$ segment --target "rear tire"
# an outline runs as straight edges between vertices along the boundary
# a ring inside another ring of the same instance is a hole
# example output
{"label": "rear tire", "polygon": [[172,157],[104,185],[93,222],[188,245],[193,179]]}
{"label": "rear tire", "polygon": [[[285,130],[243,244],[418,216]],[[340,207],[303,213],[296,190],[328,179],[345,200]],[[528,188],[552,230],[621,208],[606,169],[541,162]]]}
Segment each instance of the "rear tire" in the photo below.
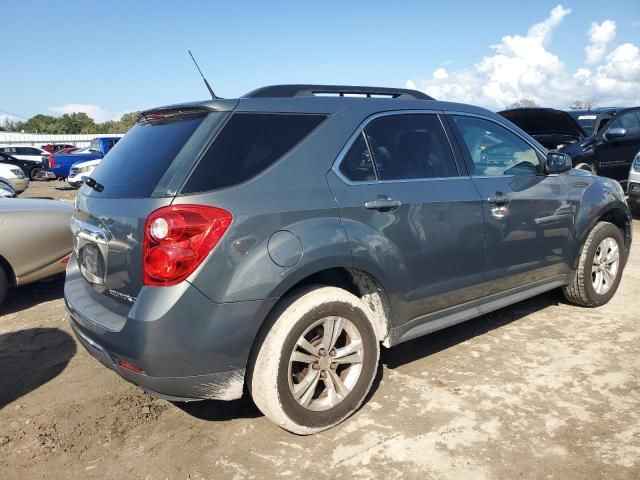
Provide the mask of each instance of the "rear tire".
{"label": "rear tire", "polygon": [[8,289],[8,285],[9,287],[7,276],[3,268],[0,265],[0,305],[2,305],[6,297],[6,296]]}
{"label": "rear tire", "polygon": [[629,200],[628,204],[632,213],[635,217],[640,217],[640,200]]}
{"label": "rear tire", "polygon": [[284,300],[271,317],[272,326],[265,330],[258,342],[248,374],[248,386],[254,401],[263,414],[284,429],[296,434],[305,435],[316,433],[335,426],[353,414],[361,405],[370,389],[378,367],[379,343],[360,299],[352,294],[339,288],[324,286],[311,286],[295,292]]}
{"label": "rear tire", "polygon": [[578,267],[570,284],[562,288],[564,295],[570,302],[587,307],[596,307],[608,303],[617,290],[620,281],[625,260],[624,255],[624,241],[623,236],[619,228],[608,222],[599,222],[590,232],[581,251]]}

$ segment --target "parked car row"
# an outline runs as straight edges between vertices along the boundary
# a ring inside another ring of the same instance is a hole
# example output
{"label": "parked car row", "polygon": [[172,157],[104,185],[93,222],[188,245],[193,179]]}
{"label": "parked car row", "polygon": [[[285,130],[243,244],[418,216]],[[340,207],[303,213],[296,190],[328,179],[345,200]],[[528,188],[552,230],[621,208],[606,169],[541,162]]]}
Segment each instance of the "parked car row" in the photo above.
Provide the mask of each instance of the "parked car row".
{"label": "parked car row", "polygon": [[498,112],[537,140],[547,149],[560,151],[569,155],[572,159],[575,167],[587,170],[599,175],[626,182],[631,166],[636,154],[640,149],[640,106],[631,108],[603,108],[588,114],[583,111],[574,113],[547,108],[518,108]]}
{"label": "parked car row", "polygon": [[[118,141],[120,137],[98,137],[92,140],[89,147],[81,148],[67,144],[46,144],[41,148],[17,145],[7,145],[0,147],[0,163],[11,163],[19,166],[30,180],[59,179],[64,180],[69,179],[69,185],[77,189],[82,183],[82,179],[99,164],[101,160]],[[72,172],[72,167],[77,166]]]}
{"label": "parked car row", "polygon": [[57,178],[64,179],[68,179],[70,185],[77,188],[82,184],[82,178],[88,175],[86,172],[93,169],[101,160],[116,144],[120,138],[118,137],[98,137],[92,140],[89,147],[78,149],[68,153],[56,153],[49,156],[47,160],[47,169],[53,173]]}
{"label": "parked car row", "polygon": [[43,159],[47,157],[50,154],[46,150],[35,147],[31,147],[18,145],[6,145],[0,147],[0,154],[6,154],[2,157],[7,160],[7,155],[11,157],[10,161],[22,161],[23,163],[21,167],[25,173],[32,181],[40,178],[43,168]]}

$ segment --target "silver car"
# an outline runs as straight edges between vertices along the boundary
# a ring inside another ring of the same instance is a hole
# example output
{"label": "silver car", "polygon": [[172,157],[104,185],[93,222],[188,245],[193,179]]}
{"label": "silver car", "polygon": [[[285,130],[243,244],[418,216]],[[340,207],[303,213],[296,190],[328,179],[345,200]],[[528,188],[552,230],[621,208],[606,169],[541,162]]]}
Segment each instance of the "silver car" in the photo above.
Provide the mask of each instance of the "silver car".
{"label": "silver car", "polygon": [[0,305],[4,301],[9,287],[17,287],[61,273],[65,270],[72,248],[72,238],[69,226],[70,218],[74,207],[69,203],[51,200],[0,198]]}
{"label": "silver car", "polygon": [[29,179],[25,175],[21,168],[16,165],[4,164],[0,163],[0,177],[4,179],[9,182],[18,195],[19,194],[25,191],[29,186]]}

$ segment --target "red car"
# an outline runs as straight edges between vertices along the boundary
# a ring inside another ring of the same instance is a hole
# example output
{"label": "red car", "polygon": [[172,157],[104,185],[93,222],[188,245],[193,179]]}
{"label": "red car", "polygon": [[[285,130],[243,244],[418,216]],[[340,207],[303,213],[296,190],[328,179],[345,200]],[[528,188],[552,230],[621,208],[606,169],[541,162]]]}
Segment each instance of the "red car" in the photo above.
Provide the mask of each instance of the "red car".
{"label": "red car", "polygon": [[70,147],[61,149],[54,153],[62,154],[65,154],[70,153],[79,149],[79,147],[73,146]]}
{"label": "red car", "polygon": [[73,145],[69,144],[47,144],[40,147],[44,150],[45,150],[50,153],[56,153],[63,149],[72,148],[77,148]]}

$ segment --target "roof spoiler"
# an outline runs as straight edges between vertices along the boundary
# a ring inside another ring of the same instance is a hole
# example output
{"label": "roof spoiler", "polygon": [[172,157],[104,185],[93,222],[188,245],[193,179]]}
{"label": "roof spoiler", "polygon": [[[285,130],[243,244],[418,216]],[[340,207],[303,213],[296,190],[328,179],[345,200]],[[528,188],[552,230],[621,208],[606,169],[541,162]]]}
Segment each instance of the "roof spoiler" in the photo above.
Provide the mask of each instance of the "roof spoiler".
{"label": "roof spoiler", "polygon": [[378,87],[356,86],[320,85],[296,84],[294,85],[275,85],[263,87],[252,91],[244,95],[243,98],[263,98],[286,97],[305,97],[323,95],[335,95],[340,97],[344,97],[348,95],[355,95],[368,97],[406,98],[428,100],[434,100],[433,98],[420,91],[409,89]]}

